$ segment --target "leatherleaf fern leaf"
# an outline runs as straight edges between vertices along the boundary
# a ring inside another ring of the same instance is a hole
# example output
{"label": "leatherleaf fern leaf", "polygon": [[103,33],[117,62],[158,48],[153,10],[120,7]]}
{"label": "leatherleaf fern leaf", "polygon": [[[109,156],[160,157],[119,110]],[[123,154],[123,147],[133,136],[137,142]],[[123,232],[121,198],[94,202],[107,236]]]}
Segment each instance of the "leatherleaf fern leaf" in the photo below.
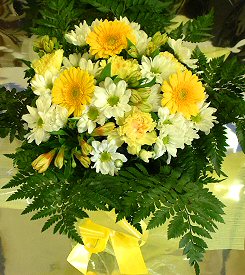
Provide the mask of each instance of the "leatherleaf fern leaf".
{"label": "leatherleaf fern leaf", "polygon": [[3,138],[9,135],[10,141],[11,143],[15,138],[23,140],[26,132],[24,128],[24,122],[21,116],[27,112],[27,105],[30,105],[33,99],[33,96],[31,96],[31,91],[28,89],[20,92],[15,89],[9,90],[4,87],[0,87],[0,137]]}
{"label": "leatherleaf fern leaf", "polygon": [[198,69],[193,70],[198,76],[205,84],[205,90],[209,97],[210,105],[217,109],[216,115],[220,124],[226,124],[237,121],[245,116],[245,102],[243,98],[243,95],[245,87],[245,68],[243,64],[235,57],[229,58],[226,60],[224,56],[217,58],[213,58],[209,63],[203,53],[197,47],[193,53],[193,58],[197,59]]}
{"label": "leatherleaf fern leaf", "polygon": [[190,20],[185,23],[181,23],[180,26],[170,32],[169,35],[172,38],[176,40],[181,39],[192,42],[198,42],[207,41],[207,40],[212,38],[212,31],[214,20],[214,13],[215,12],[211,11],[206,15],[200,16],[195,19]]}
{"label": "leatherleaf fern leaf", "polygon": [[181,237],[180,246],[192,265],[198,270],[198,263],[201,259],[206,248],[206,244],[203,238],[210,237],[210,233],[216,229],[216,222],[223,222],[222,216],[224,205],[209,192],[204,186],[207,182],[216,182],[213,178],[202,175],[195,181],[183,167],[175,168],[165,164],[165,159],[153,161],[148,164],[142,162],[135,164],[133,160],[120,170],[118,176],[103,175],[94,171],[79,167],[67,176],[54,167],[50,167],[45,173],[39,174],[32,169],[31,162],[46,149],[45,143],[37,147],[31,144],[25,144],[15,154],[9,155],[14,161],[19,170],[18,174],[4,187],[18,186],[17,191],[9,197],[9,200],[21,199],[29,199],[30,203],[22,213],[25,214],[33,212],[32,220],[46,218],[42,231],[52,228],[54,233],[64,234],[78,242],[82,243],[82,239],[76,230],[76,224],[78,220],[88,217],[86,210],[96,211],[101,210],[108,211],[115,209],[117,216],[117,220],[124,218],[141,232],[140,221],[149,218],[148,229],[161,225],[170,220],[168,228],[168,238]]}

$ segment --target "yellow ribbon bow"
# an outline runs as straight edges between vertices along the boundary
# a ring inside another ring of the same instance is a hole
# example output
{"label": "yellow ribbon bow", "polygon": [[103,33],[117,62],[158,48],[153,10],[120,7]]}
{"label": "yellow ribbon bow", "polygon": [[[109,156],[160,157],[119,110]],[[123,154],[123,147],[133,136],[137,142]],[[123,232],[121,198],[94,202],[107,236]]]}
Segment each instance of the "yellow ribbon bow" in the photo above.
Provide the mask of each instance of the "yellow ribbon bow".
{"label": "yellow ribbon bow", "polygon": [[[78,230],[83,239],[84,245],[78,244],[72,250],[67,259],[68,262],[81,272],[86,275],[89,261],[92,254],[101,252],[105,250],[109,240],[111,242],[118,265],[121,274],[148,274],[147,270],[141,251],[139,241],[141,241],[141,245],[144,243],[147,233],[141,234],[125,220],[119,221],[116,225],[116,227],[120,227],[120,231],[95,223],[90,219],[84,219],[78,223]],[[110,219],[114,215],[109,212]]]}

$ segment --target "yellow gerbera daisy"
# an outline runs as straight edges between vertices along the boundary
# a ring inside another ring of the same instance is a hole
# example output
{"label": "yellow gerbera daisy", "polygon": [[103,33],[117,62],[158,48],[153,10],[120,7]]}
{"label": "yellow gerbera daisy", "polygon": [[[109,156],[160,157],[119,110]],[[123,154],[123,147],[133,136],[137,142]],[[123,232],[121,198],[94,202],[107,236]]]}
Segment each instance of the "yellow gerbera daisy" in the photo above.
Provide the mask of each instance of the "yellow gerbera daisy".
{"label": "yellow gerbera daisy", "polygon": [[124,22],[118,21],[110,21],[106,20],[102,22],[95,26],[93,31],[89,33],[86,41],[90,46],[90,50],[91,54],[96,55],[97,58],[108,58],[109,56],[113,56],[119,54],[122,50],[127,48],[127,37],[132,43],[136,43],[136,39],[131,26]]}
{"label": "yellow gerbera daisy", "polygon": [[36,73],[42,75],[44,75],[46,71],[56,72],[56,71],[60,70],[62,61],[63,59],[63,52],[65,52],[61,49],[60,49],[50,54],[46,54],[42,57],[40,59],[36,60],[32,63],[32,66]]}
{"label": "yellow gerbera daisy", "polygon": [[192,75],[192,73],[187,70],[183,72],[179,71],[175,74],[173,74],[169,77],[169,81],[164,81],[162,87],[163,94],[162,105],[168,107],[172,114],[178,112],[182,113],[188,120],[192,116],[198,115],[199,109],[199,105],[205,98],[204,88],[196,75]]}
{"label": "yellow gerbera daisy", "polygon": [[60,105],[67,108],[70,116],[73,112],[75,117],[80,117],[86,105],[90,104],[95,88],[94,83],[94,77],[87,72],[79,68],[72,67],[62,72],[59,77],[55,80],[52,91],[52,100],[54,104]]}

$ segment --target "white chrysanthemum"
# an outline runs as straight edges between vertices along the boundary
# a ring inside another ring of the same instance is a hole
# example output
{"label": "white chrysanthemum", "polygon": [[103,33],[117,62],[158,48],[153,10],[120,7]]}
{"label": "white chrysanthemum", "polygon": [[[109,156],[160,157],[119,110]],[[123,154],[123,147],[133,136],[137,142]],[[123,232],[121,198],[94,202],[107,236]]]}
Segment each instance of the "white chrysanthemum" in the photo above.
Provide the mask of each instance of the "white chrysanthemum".
{"label": "white chrysanthemum", "polygon": [[97,107],[90,105],[91,106],[87,106],[77,124],[78,132],[81,133],[88,131],[89,134],[93,133],[92,132],[96,127],[96,123],[103,125],[105,124],[105,116],[101,114]]}
{"label": "white chrysanthemum", "polygon": [[161,86],[158,84],[156,84],[151,87],[150,86],[151,92],[149,95],[149,96],[146,101],[148,103],[152,106],[152,110],[153,112],[157,112],[161,106],[162,95],[161,90]]}
{"label": "white chrysanthemum", "polygon": [[197,130],[193,127],[193,123],[189,120],[188,120],[183,117],[184,118],[186,122],[186,126],[184,134],[184,140],[185,144],[190,145],[191,145],[191,144],[194,139],[198,139],[199,137],[198,133],[197,135]]}
{"label": "white chrysanthemum", "polygon": [[62,107],[54,105],[51,105],[51,95],[40,96],[36,101],[37,108],[27,106],[29,113],[22,116],[22,119],[28,123],[28,127],[32,130],[25,136],[29,142],[35,141],[38,146],[40,143],[49,139],[50,135],[49,133],[53,131],[57,131],[64,126],[66,122],[68,117],[68,113],[66,109]]}
{"label": "white chrysanthemum", "polygon": [[83,21],[83,23],[80,23],[79,26],[75,25],[75,30],[73,30],[65,35],[65,39],[70,43],[78,46],[82,46],[86,45],[86,40],[88,35],[91,31],[90,27],[87,25],[86,21]]}
{"label": "white chrysanthemum", "polygon": [[136,42],[135,46],[138,52],[138,53],[140,56],[145,54],[146,52],[147,47],[149,43],[151,40],[150,36],[149,38],[148,36],[143,30],[139,30],[134,32],[136,37]]}
{"label": "white chrysanthemum", "polygon": [[123,80],[119,81],[116,85],[111,78],[107,77],[100,87],[96,86],[95,88],[93,104],[102,111],[106,118],[116,117],[123,117],[125,112],[129,112],[131,110],[131,106],[129,104],[128,105],[131,94],[131,90],[127,89],[127,83]]}
{"label": "white chrysanthemum", "polygon": [[134,22],[130,22],[127,17],[120,17],[120,21],[124,22],[132,27],[134,34],[136,38],[136,42],[135,46],[137,50],[139,55],[144,55],[149,42],[151,41],[151,38],[142,30],[140,30],[140,26],[138,23]]}
{"label": "white chrysanthemum", "polygon": [[79,67],[84,70],[88,71],[88,73],[96,77],[97,76],[99,75],[102,69],[102,67],[100,67],[100,62],[98,61],[95,63],[94,64],[91,60],[87,60],[87,59],[82,57],[79,62]]}
{"label": "white chrysanthemum", "polygon": [[184,70],[184,66],[182,65],[170,54],[163,53],[156,56],[152,59],[145,56],[142,57],[142,62],[140,66],[141,70],[142,76],[148,78],[146,79],[152,80],[155,76],[156,78],[156,83],[162,84],[164,80],[168,80],[169,76],[175,73],[179,70]]}
{"label": "white chrysanthemum", "polygon": [[179,148],[183,149],[184,148],[183,135],[178,135],[176,131],[177,130],[181,130],[174,127],[174,126],[170,124],[166,126],[164,131],[161,131],[158,137],[154,146],[155,155],[154,159],[161,157],[164,153],[168,152],[168,159],[167,163],[170,163],[171,156],[176,157],[177,155],[177,149]]}
{"label": "white chrysanthemum", "polygon": [[47,94],[50,94],[53,86],[53,84],[56,78],[56,75],[49,71],[45,71],[44,75],[35,74],[35,75],[31,81],[31,86],[34,93],[35,94],[39,96]]}
{"label": "white chrysanthemum", "polygon": [[195,65],[197,61],[197,59],[191,59],[192,51],[191,49],[186,47],[183,45],[183,41],[180,39],[176,40],[169,38],[168,41],[169,46],[173,49],[175,54],[176,54],[180,61],[187,65],[188,67],[192,68],[196,68],[197,66]]}
{"label": "white chrysanthemum", "polygon": [[80,59],[81,59],[81,55],[79,52],[78,54],[76,53],[72,54],[71,55],[70,53],[69,58],[65,57],[63,59],[63,64],[65,68],[76,67],[80,66],[79,65]]}
{"label": "white chrysanthemum", "polygon": [[120,15],[120,20],[118,21],[124,22],[129,25],[131,26],[134,31],[139,31],[140,29],[140,24],[137,23],[132,21],[132,22],[129,21],[127,17],[121,17]]}
{"label": "white chrysanthemum", "polygon": [[200,130],[204,132],[205,132],[206,135],[210,133],[210,129],[215,125],[213,124],[217,122],[216,120],[216,116],[213,116],[213,114],[217,111],[215,108],[209,107],[210,102],[202,106],[199,113],[195,117],[191,117],[191,121],[192,121],[196,130]]}
{"label": "white chrysanthemum", "polygon": [[116,152],[118,148],[114,142],[113,141],[109,142],[107,140],[103,140],[102,142],[97,141],[93,141],[92,144],[93,149],[91,153],[92,157],[91,156],[91,161],[95,163],[93,167],[91,168],[95,168],[97,173],[101,172],[103,174],[108,174],[112,176],[113,176],[117,173],[120,168],[118,166],[118,162],[122,163],[127,161],[127,158],[122,154]]}
{"label": "white chrysanthemum", "polygon": [[158,123],[157,128],[160,132],[155,145],[154,150],[156,154],[155,158],[162,156],[166,151],[168,154],[168,158],[167,162],[169,163],[172,157],[176,157],[177,151],[178,148],[183,149],[185,146],[185,144],[190,145],[194,138],[199,138],[197,132],[192,126],[192,122],[186,119],[180,114],[170,114],[169,108],[165,108],[161,107],[158,111],[159,120]]}

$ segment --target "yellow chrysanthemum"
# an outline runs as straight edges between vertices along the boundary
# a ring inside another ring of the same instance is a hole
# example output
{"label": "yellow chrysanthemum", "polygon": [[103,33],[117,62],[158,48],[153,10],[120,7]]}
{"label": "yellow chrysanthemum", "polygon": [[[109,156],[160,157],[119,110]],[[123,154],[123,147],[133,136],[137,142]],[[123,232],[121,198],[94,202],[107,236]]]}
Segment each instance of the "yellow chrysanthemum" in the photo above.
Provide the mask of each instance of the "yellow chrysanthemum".
{"label": "yellow chrysanthemum", "polygon": [[171,113],[181,112],[187,119],[198,114],[199,110],[199,104],[205,99],[205,95],[204,88],[196,75],[192,75],[191,71],[185,70],[187,71],[177,73],[170,76],[168,81],[164,81],[162,87],[163,94],[162,105],[168,107]]}
{"label": "yellow chrysanthemum", "polygon": [[94,83],[94,77],[87,72],[79,68],[72,67],[62,72],[59,77],[55,80],[54,85],[52,91],[53,103],[60,105],[67,108],[70,116],[73,112],[75,117],[80,117],[86,105],[90,104],[95,88]]}
{"label": "yellow chrysanthemum", "polygon": [[46,71],[50,71],[53,73],[56,71],[60,70],[63,58],[63,50],[60,49],[50,54],[46,54],[41,58],[37,60],[35,60],[32,64],[32,66],[36,73],[40,75],[44,75]]}
{"label": "yellow chrysanthemum", "polygon": [[124,22],[118,21],[110,21],[106,20],[102,22],[95,26],[93,31],[89,33],[86,41],[90,46],[90,50],[91,54],[96,55],[97,58],[108,58],[109,56],[113,56],[119,54],[122,50],[127,48],[127,43],[128,45],[127,39],[134,43],[137,42],[131,26]]}
{"label": "yellow chrysanthemum", "polygon": [[123,141],[127,143],[128,147],[127,149],[130,154],[138,154],[140,151],[142,145],[152,145],[156,140],[156,133],[154,130],[156,124],[149,113],[145,113],[134,107],[130,113],[126,116],[124,120],[121,124],[118,129],[118,133]]}
{"label": "yellow chrysanthemum", "polygon": [[137,79],[140,79],[141,76],[138,62],[136,61],[138,60],[132,59],[124,60],[122,56],[114,56],[109,59],[109,60],[111,63],[111,71],[112,75],[117,75],[121,78],[125,80],[127,80],[133,77]]}

